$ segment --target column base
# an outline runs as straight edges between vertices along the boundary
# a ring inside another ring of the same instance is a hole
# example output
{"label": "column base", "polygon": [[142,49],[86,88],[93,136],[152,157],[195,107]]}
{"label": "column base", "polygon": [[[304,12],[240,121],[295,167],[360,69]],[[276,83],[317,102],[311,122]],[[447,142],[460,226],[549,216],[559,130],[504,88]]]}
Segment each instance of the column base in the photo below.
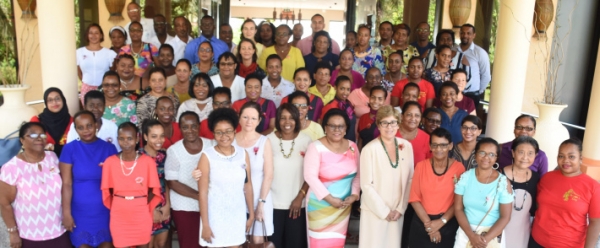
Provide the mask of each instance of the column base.
{"label": "column base", "polygon": [[600,160],[596,160],[584,157],[582,161],[582,166],[581,168],[582,172],[588,175],[594,179],[598,181],[600,181]]}

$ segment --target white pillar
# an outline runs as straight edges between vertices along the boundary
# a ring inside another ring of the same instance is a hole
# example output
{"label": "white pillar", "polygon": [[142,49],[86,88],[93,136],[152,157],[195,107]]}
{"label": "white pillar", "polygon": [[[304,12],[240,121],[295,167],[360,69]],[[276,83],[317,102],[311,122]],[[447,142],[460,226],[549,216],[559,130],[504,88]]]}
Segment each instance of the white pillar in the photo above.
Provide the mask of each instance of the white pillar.
{"label": "white pillar", "polygon": [[487,125],[486,136],[491,137],[502,143],[509,141],[514,139],[513,129],[514,125],[514,120],[521,114],[529,51],[532,32],[532,24],[535,0],[500,0],[495,57],[493,66],[492,83],[489,111],[487,121]]}
{"label": "white pillar", "polygon": [[37,2],[37,9],[39,36],[40,45],[39,46],[41,62],[41,71],[44,90],[50,87],[56,87],[62,90],[66,98],[69,111],[72,115],[79,110],[77,70],[76,59],[74,7],[74,2],[69,0],[43,0]]}
{"label": "white pillar", "polygon": [[[582,170],[596,180],[600,180],[600,140],[598,139],[600,136],[600,73],[596,73],[595,73],[593,82],[586,123],[586,128],[583,141],[583,166]],[[600,50],[598,51],[595,71],[600,72]]]}

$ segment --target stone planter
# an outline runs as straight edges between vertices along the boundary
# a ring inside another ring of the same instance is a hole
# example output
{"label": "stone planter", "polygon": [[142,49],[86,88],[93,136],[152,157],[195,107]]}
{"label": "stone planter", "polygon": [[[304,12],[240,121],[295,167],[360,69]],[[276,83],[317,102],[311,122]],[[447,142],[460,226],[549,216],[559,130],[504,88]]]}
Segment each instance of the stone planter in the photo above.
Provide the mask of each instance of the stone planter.
{"label": "stone planter", "polygon": [[34,108],[26,104],[25,99],[25,92],[32,86],[26,85],[9,85],[5,86],[0,86],[0,92],[3,94],[4,102],[0,109],[0,115],[3,119],[0,123],[0,137],[2,138],[14,131],[19,129],[19,128],[23,122],[28,122],[33,115],[38,115],[38,111]]}

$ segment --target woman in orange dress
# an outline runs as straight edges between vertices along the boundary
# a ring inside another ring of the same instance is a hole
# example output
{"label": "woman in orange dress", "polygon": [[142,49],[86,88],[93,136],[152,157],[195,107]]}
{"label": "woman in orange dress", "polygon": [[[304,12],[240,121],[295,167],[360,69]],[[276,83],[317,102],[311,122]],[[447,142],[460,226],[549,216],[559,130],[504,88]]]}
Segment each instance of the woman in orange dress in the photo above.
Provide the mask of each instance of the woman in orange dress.
{"label": "woman in orange dress", "polygon": [[156,211],[157,205],[162,201],[161,188],[154,159],[147,155],[137,153],[136,144],[139,140],[137,127],[132,122],[125,122],[119,126],[118,133],[119,144],[122,148],[122,152],[107,158],[103,165],[101,189],[105,206],[110,209],[110,230],[115,247],[149,247],[152,232],[153,216],[152,211]]}

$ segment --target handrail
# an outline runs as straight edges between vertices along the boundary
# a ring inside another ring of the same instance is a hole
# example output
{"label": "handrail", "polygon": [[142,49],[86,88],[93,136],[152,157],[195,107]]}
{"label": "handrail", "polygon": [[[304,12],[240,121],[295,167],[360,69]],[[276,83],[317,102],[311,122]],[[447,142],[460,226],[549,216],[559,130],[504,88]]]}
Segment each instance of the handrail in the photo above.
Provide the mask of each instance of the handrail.
{"label": "handrail", "polygon": [[44,102],[44,100],[36,100],[34,101],[26,102],[27,105],[32,105],[43,104]]}
{"label": "handrail", "polygon": [[[586,131],[586,128],[581,126],[569,123],[564,122],[562,121],[558,121],[562,124],[566,126],[580,130]],[[526,114],[532,116],[536,118],[540,118],[538,117],[540,116],[529,113],[523,112],[522,113],[522,114]],[[480,105],[481,104],[489,106],[489,102],[484,101],[480,101]]]}

